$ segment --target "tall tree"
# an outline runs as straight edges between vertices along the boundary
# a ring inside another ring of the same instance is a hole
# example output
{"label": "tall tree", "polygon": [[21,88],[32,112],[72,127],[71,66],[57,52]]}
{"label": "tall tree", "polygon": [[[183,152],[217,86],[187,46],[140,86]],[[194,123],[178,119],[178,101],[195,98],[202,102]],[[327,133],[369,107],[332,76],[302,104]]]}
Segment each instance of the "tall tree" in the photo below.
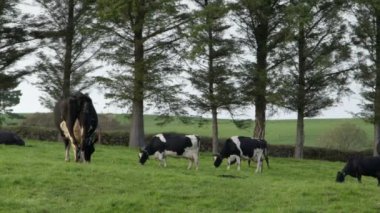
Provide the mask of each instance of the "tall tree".
{"label": "tall tree", "polygon": [[287,29],[284,23],[284,11],[288,2],[283,0],[239,0],[235,5],[235,22],[239,27],[239,31],[242,36],[240,39],[244,47],[248,47],[248,54],[254,60],[247,60],[243,66],[245,73],[241,78],[243,84],[242,88],[247,100],[255,105],[255,124],[253,134],[254,138],[265,138],[266,116],[267,105],[273,103],[273,99],[275,92],[276,84],[275,80],[278,66],[286,59],[277,53],[284,42]]}
{"label": "tall tree", "polygon": [[40,90],[45,93],[40,99],[41,103],[47,108],[52,109],[56,101],[63,97],[68,97],[71,91],[77,90],[79,91],[87,89],[95,82],[87,75],[99,68],[92,65],[93,60],[95,57],[100,45],[96,43],[99,39],[99,35],[96,30],[95,26],[97,22],[95,6],[96,0],[35,0],[41,8],[42,12],[34,20],[38,27],[43,27],[44,32],[40,32],[40,36],[45,38],[45,48],[37,54],[39,59],[37,64],[34,68],[38,75],[39,80],[35,83]]}
{"label": "tall tree", "polygon": [[213,153],[218,153],[218,110],[222,109],[230,111],[241,102],[239,100],[239,95],[233,81],[233,77],[231,57],[236,50],[236,45],[232,38],[226,38],[226,34],[231,26],[225,23],[229,12],[229,8],[226,4],[224,0],[194,0],[198,9],[195,12],[194,18],[190,26],[190,31],[189,40],[190,44],[189,53],[190,59],[195,65],[190,72],[190,80],[193,86],[197,91],[198,94],[191,94],[189,97],[189,104],[194,110],[203,114],[211,112],[212,118],[212,149]]}
{"label": "tall tree", "polygon": [[305,138],[304,127],[304,117],[313,117],[319,114],[321,110],[331,106],[342,97],[345,92],[348,92],[347,83],[350,67],[347,66],[347,61],[350,57],[350,49],[348,43],[344,38],[347,31],[347,27],[342,17],[342,4],[332,0],[303,0],[301,1],[293,1],[288,13],[289,23],[293,28],[293,34],[292,39],[287,48],[287,54],[290,59],[286,64],[286,68],[283,78],[283,83],[280,90],[282,97],[281,105],[289,110],[297,112],[297,130],[295,148],[295,158],[303,158],[303,150]]}
{"label": "tall tree", "polygon": [[0,125],[4,119],[3,115],[12,112],[9,108],[18,104],[21,95],[20,91],[16,89],[22,77],[28,73],[28,72],[17,70],[13,65],[22,58],[36,49],[36,45],[33,45],[29,42],[34,39],[29,34],[25,26],[23,21],[26,17],[21,15],[21,13],[16,7],[19,1],[15,0],[2,0],[0,3]]}
{"label": "tall tree", "polygon": [[357,114],[361,117],[374,124],[374,155],[379,155],[380,149],[380,69],[380,2],[375,0],[356,0],[353,11],[357,21],[353,25],[353,42],[358,49],[359,68],[357,73],[355,74],[355,78],[362,84],[362,90],[361,94],[364,99],[362,106],[362,112]]}
{"label": "tall tree", "polygon": [[161,114],[176,114],[183,107],[180,103],[178,97],[180,90],[177,84],[170,80],[181,72],[181,68],[176,62],[176,55],[173,54],[173,50],[179,45],[179,33],[176,31],[182,31],[183,24],[188,21],[188,17],[184,11],[184,6],[180,1],[172,0],[111,0],[98,0],[99,6],[99,12],[103,20],[107,21],[105,29],[109,34],[103,44],[105,48],[102,54],[102,59],[108,61],[114,65],[114,70],[108,71],[109,77],[99,77],[98,79],[107,91],[106,97],[118,103],[123,107],[131,107],[132,117],[129,142],[130,147],[140,147],[144,145],[144,124],[143,120],[144,108],[152,106],[156,107]]}

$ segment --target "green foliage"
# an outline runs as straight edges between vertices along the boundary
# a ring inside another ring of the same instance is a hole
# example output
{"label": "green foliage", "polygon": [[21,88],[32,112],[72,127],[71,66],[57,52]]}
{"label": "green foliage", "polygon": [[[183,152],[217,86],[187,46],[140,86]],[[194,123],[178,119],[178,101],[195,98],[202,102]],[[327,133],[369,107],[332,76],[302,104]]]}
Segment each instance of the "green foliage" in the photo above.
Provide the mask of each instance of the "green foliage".
{"label": "green foliage", "polygon": [[361,96],[362,96],[364,100],[360,105],[363,110],[355,115],[362,118],[369,122],[374,123],[375,115],[375,91],[379,89],[376,86],[376,81],[379,77],[380,64],[376,63],[378,60],[378,52],[380,48],[379,31],[379,27],[377,23],[380,12],[380,5],[378,1],[366,0],[357,0],[353,12],[357,21],[352,24],[353,31],[352,36],[352,41],[358,49],[357,53],[358,63],[359,65],[354,77],[362,86]]}
{"label": "green foliage", "polygon": [[362,185],[349,176],[344,184],[335,183],[335,173],[345,165],[341,162],[333,162],[306,160],[300,161],[292,159],[276,158],[271,158],[272,169],[264,169],[262,174],[254,174],[255,166],[250,168],[243,162],[241,172],[236,171],[236,167],[232,166],[231,170],[227,171],[225,162],[216,170],[212,164],[212,156],[208,154],[201,154],[199,171],[186,170],[187,161],[180,159],[168,158],[168,168],[159,168],[157,161],[151,159],[143,166],[139,165],[137,159],[137,150],[119,146],[97,146],[91,164],[80,164],[72,162],[64,162],[64,150],[62,144],[36,141],[26,141],[27,147],[20,147],[0,146],[0,169],[2,173],[0,180],[0,211],[5,212],[144,212],[152,211],[163,212],[249,212],[253,211],[258,212],[360,212],[364,209],[368,212],[378,212],[380,208],[377,197],[378,193],[377,180],[371,177],[363,177]]}
{"label": "green foliage", "polygon": [[112,69],[107,71],[108,77],[100,76],[96,78],[106,93],[105,97],[123,108],[130,109],[133,101],[142,100],[146,103],[143,107],[148,108],[156,108],[158,114],[169,115],[175,115],[184,113],[179,96],[181,90],[178,83],[171,80],[174,77],[179,75],[183,70],[182,65],[178,62],[180,59],[176,53],[176,48],[179,48],[180,33],[184,23],[188,21],[188,16],[182,11],[184,6],[177,1],[171,0],[149,1],[139,1],[135,0],[127,1],[114,0],[112,1],[98,0],[98,12],[100,16],[105,23],[103,29],[107,36],[102,42],[103,48],[99,57],[102,60],[114,65]]}
{"label": "green foliage", "polygon": [[0,128],[6,119],[7,115],[11,115],[13,110],[9,108],[18,104],[20,100],[21,92],[18,90],[8,91],[0,90]]}
{"label": "green foliage", "polygon": [[88,75],[100,68],[91,64],[92,63],[101,46],[96,43],[100,36],[96,28],[98,22],[96,19],[95,0],[81,0],[72,2],[74,9],[72,23],[68,22],[70,1],[57,0],[35,0],[42,9],[42,13],[34,18],[34,22],[42,26],[46,35],[46,32],[55,33],[55,36],[45,36],[43,48],[37,55],[39,60],[36,65],[31,68],[37,73],[38,80],[34,83],[44,94],[39,98],[42,105],[49,109],[53,109],[55,104],[62,96],[67,87],[65,78],[69,77],[69,91],[84,91],[91,87],[95,81]]}
{"label": "green foliage", "polygon": [[345,123],[332,129],[321,136],[318,143],[321,147],[325,147],[331,149],[335,149],[344,151],[355,150],[361,150],[369,148],[371,144],[365,131],[354,124],[350,123]]}
{"label": "green foliage", "polygon": [[214,1],[196,1],[197,8],[194,13],[192,21],[189,27],[188,39],[189,45],[188,57],[192,63],[193,67],[189,71],[190,76],[189,79],[192,85],[197,91],[189,95],[189,104],[192,109],[202,114],[209,112],[212,110],[223,109],[233,112],[234,108],[238,107],[242,103],[234,79],[234,72],[232,58],[237,52],[237,44],[232,38],[228,38],[227,33],[231,26],[227,24],[227,17],[229,13],[229,9],[224,0],[216,0]]}
{"label": "green foliage", "polygon": [[[273,104],[277,98],[277,88],[282,79],[278,79],[279,71],[279,66],[288,58],[281,53],[289,32],[285,22],[285,11],[289,1],[265,0],[258,0],[254,1],[248,0],[240,0],[230,6],[233,8],[233,17],[234,22],[238,27],[238,34],[235,38],[240,44],[245,56],[240,63],[240,68],[242,72],[239,77],[238,80],[241,85],[241,92],[244,96],[245,100],[251,103],[262,105],[266,105],[268,103]],[[260,101],[265,103],[257,103]]]}
{"label": "green foliage", "polygon": [[343,19],[343,15],[342,11],[343,5],[339,2],[335,4],[334,1],[309,0],[301,3],[296,0],[287,10],[287,17],[291,31],[288,46],[281,51],[290,59],[283,65],[284,71],[281,76],[282,82],[279,88],[279,94],[281,94],[281,98],[278,104],[292,111],[296,111],[300,113],[305,117],[312,117],[318,115],[322,109],[332,106],[335,102],[340,100],[344,95],[349,93],[349,89],[347,86],[352,64],[347,63],[351,56],[351,51],[348,43],[344,37],[347,32],[347,26]]}
{"label": "green foliage", "polygon": [[20,0],[2,0],[0,4],[0,56],[0,74],[4,74],[6,70],[8,70],[21,58],[35,50],[35,46],[32,46],[29,42],[30,38],[24,24],[23,20],[25,17],[21,15],[20,11],[16,7]]}
{"label": "green foliage", "polygon": [[15,69],[14,64],[26,55],[34,51],[36,47],[29,43],[30,38],[25,28],[23,20],[25,17],[21,16],[20,12],[15,6],[20,2],[17,0],[2,0],[0,4],[0,127],[5,120],[7,115],[12,115],[12,111],[10,108],[18,104],[20,100],[21,91],[15,89],[19,85],[21,78],[25,75],[30,73],[28,72],[22,71]]}

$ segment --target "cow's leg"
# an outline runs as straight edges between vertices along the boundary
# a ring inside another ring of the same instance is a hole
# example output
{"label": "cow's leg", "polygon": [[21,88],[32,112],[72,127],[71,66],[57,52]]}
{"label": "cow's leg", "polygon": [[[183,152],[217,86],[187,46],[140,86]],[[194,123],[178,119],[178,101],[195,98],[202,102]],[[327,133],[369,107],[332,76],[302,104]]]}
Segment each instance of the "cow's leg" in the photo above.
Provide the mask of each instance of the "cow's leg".
{"label": "cow's leg", "polygon": [[227,160],[227,170],[231,169],[230,168],[231,163],[233,160],[232,161],[233,156],[232,155],[228,157]]}
{"label": "cow's leg", "polygon": [[70,147],[70,143],[69,139],[65,138],[62,140],[64,140],[65,148],[65,161],[68,162],[70,161],[70,155],[69,157]]}
{"label": "cow's leg", "polygon": [[241,158],[237,156],[236,155],[237,166],[237,170],[240,171]]}
{"label": "cow's leg", "polygon": [[361,175],[359,174],[358,173],[357,178],[358,182],[361,183]]}
{"label": "cow's leg", "polygon": [[189,168],[190,170],[193,164],[194,159],[192,158],[188,158],[189,162],[187,169],[189,170]]}
{"label": "cow's leg", "polygon": [[262,171],[262,165],[261,156],[260,154],[257,158],[257,167],[255,171],[256,173],[259,172],[261,173]]}
{"label": "cow's leg", "polygon": [[199,157],[197,153],[195,156],[194,154],[194,158],[192,159],[194,159],[195,169],[198,170],[199,166]]}
{"label": "cow's leg", "polygon": [[160,162],[160,166],[162,166],[166,167],[167,166],[165,157],[164,152],[159,152],[158,154],[158,158]]}
{"label": "cow's leg", "polygon": [[77,162],[79,162],[80,158],[80,149],[78,145],[76,144],[72,144],[75,158],[76,163]]}

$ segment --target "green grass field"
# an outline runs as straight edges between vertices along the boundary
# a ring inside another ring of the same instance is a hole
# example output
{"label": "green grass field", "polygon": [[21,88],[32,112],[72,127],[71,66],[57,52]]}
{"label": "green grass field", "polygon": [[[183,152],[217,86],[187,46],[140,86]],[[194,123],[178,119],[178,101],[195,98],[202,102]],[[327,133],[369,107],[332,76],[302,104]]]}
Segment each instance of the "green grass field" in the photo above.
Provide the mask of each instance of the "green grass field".
{"label": "green grass field", "polygon": [[[373,127],[371,124],[367,123],[360,119],[305,119],[305,146],[318,146],[318,141],[321,136],[327,132],[345,123],[351,123],[364,130],[367,134],[369,140],[373,141]],[[156,125],[157,121],[155,121],[156,116],[147,115],[144,117],[145,133],[152,134],[163,132],[173,132],[189,134],[197,134],[201,136],[211,137],[211,122],[209,122],[204,125],[199,127],[196,121],[189,125],[183,124],[178,119],[164,126],[160,126]],[[295,144],[296,132],[296,120],[267,120],[266,138],[270,144]],[[225,119],[221,119],[219,122],[219,138],[227,138],[236,135],[247,136],[251,136],[253,131],[253,126],[245,129],[240,129],[235,126],[231,120]],[[123,123],[129,123],[125,116],[117,115],[116,118]],[[371,148],[370,146],[365,148]]]}
{"label": "green grass field", "polygon": [[[215,169],[212,164],[212,156],[207,153],[201,153],[200,171],[186,170],[187,160],[168,158],[168,168],[160,168],[157,161],[150,159],[144,167],[137,163],[137,151],[121,146],[106,146],[96,145],[96,151],[91,164],[82,164],[71,162],[64,162],[64,151],[63,144],[54,142],[27,141],[27,147],[5,146],[0,146],[0,212],[188,212],[380,212],[379,188],[375,179],[368,177],[363,177],[362,184],[357,183],[355,179],[348,177],[346,183],[342,184],[335,183],[335,173],[343,167],[343,162],[333,162],[276,158],[270,158],[271,169],[264,168],[263,174],[254,174],[254,167],[249,168],[244,161],[240,172],[236,171],[236,165],[227,172],[225,160],[220,168]],[[226,174],[235,178],[219,177]]]}
{"label": "green grass field", "polygon": [[[364,130],[367,134],[368,140],[373,141],[374,135],[374,129],[372,124],[367,123],[360,119],[305,119],[305,146],[319,146],[318,141],[324,134],[345,123],[351,123]],[[211,137],[211,120],[202,126],[198,126],[198,118],[191,118],[192,122],[191,124],[185,124],[177,119],[163,126],[157,125],[158,121],[156,120],[157,116],[153,115],[144,115],[144,126],[146,134],[153,134],[165,132],[173,132],[187,134],[196,134],[202,137]],[[296,120],[268,120],[267,123],[266,134],[266,138],[270,144],[281,144],[294,145],[296,136]],[[221,140],[236,135],[247,136],[251,136],[253,131],[253,124],[247,128],[243,129],[238,129],[230,119],[219,119],[219,137]],[[120,114],[106,114],[113,117],[122,124],[112,130],[117,131],[129,131],[129,123],[130,121],[127,116]],[[10,119],[5,123],[13,123],[18,124],[22,123],[22,120]],[[27,117],[33,116],[33,114],[22,114],[22,116]],[[33,127],[40,125],[37,123],[33,123]],[[369,149],[372,147],[368,146],[362,149]],[[52,123],[49,127],[53,127]]]}

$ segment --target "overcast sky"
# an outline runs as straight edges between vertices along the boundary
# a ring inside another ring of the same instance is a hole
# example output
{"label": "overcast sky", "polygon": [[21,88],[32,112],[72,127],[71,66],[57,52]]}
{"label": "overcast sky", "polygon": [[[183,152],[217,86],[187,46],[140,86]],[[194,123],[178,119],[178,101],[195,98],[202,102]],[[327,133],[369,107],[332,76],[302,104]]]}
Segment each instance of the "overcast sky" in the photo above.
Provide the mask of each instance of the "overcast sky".
{"label": "overcast sky", "polygon": [[[22,113],[45,112],[49,112],[49,110],[43,107],[39,102],[39,98],[42,94],[32,83],[36,81],[35,77],[29,76],[20,84],[18,88],[22,93],[20,104],[14,107],[13,108],[14,112]],[[359,90],[359,86],[352,84],[351,89],[355,92],[351,96],[343,98],[341,103],[337,103],[335,106],[322,111],[322,114],[316,118],[352,118],[352,113],[356,113],[360,111],[358,105],[362,100],[358,94]],[[90,91],[90,96],[93,100],[96,109],[98,113],[126,113],[129,109],[122,109],[110,106],[106,106],[106,101],[102,92],[95,88]],[[294,113],[281,111],[273,115],[268,115],[268,119],[297,119],[296,113]],[[23,0],[25,4],[21,5],[21,9],[33,13],[38,13],[38,8],[31,4],[32,0]],[[240,112],[239,118],[250,119],[254,117],[254,108],[252,107],[251,109]],[[31,65],[35,62],[32,56],[18,62],[16,66],[21,67]],[[221,118],[229,118],[228,113],[220,112]]]}

